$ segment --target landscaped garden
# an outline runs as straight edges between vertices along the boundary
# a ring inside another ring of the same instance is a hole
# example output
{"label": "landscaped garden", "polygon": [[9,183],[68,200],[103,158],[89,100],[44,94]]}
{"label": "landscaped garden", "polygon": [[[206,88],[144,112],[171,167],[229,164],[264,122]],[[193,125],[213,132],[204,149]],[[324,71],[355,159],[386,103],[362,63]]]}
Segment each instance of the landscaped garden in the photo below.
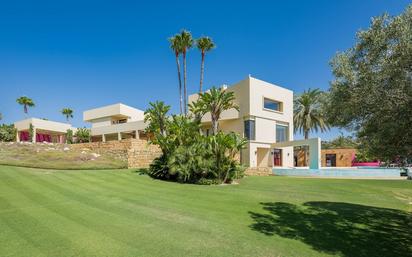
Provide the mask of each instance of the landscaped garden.
{"label": "landscaped garden", "polygon": [[0,166],[0,256],[209,256],[412,256],[412,187],[408,181],[309,179],[281,177],[246,177],[237,185],[204,186],[174,183],[154,179],[131,170],[75,171],[60,171]]}

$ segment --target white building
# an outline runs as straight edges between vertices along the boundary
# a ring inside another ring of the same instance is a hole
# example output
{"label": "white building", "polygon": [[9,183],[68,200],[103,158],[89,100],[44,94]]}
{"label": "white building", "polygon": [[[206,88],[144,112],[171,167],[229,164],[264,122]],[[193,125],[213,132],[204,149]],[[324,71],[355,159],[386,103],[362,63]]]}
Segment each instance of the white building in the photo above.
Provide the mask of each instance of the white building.
{"label": "white building", "polygon": [[32,142],[46,142],[61,143],[65,143],[66,139],[66,134],[69,129],[75,133],[77,128],[73,128],[70,124],[47,120],[43,119],[33,118],[29,118],[27,119],[15,122],[14,125],[17,131],[16,138],[16,142],[25,141],[29,141],[30,139],[29,133],[31,124],[33,135],[31,139]]}
{"label": "white building", "polygon": [[[247,148],[242,151],[241,156],[242,163],[250,167],[273,167],[271,166],[293,167],[294,163],[294,159],[293,146],[287,146],[277,147],[273,147],[273,143],[288,142],[293,140],[293,93],[291,90],[254,78],[249,76],[245,79],[225,89],[234,93],[236,102],[240,108],[239,112],[234,109],[223,112],[219,124],[220,131],[233,131],[238,133],[248,139]],[[202,120],[202,125],[205,133],[209,133],[211,126],[211,119],[209,113]],[[189,102],[193,102],[198,98],[197,94],[189,96]]]}
{"label": "white building", "polygon": [[138,138],[144,136],[145,123],[144,122],[144,112],[141,110],[119,103],[85,111],[83,112],[83,121],[91,123],[91,130],[92,142],[101,141],[103,142],[113,140],[119,140],[131,138]]}

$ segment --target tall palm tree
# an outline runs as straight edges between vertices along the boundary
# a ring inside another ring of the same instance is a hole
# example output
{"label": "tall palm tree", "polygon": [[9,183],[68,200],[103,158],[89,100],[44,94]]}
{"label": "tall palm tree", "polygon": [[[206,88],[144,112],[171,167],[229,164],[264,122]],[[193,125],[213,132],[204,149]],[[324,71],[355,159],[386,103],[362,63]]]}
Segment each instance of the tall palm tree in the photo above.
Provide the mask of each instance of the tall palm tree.
{"label": "tall palm tree", "polygon": [[[306,92],[306,90],[300,95],[294,99],[294,116],[293,120],[294,124],[294,129],[295,133],[299,131],[304,134],[304,138],[308,140],[310,131],[319,131],[323,132],[329,130],[329,125],[323,112],[322,105],[322,101],[325,93],[318,89],[313,90],[309,89]],[[307,165],[307,155],[308,153],[306,145],[303,150],[305,151],[304,158],[305,165]]]}
{"label": "tall palm tree", "polygon": [[233,108],[239,111],[239,107],[235,102],[234,104],[235,97],[233,92],[228,92],[222,88],[211,87],[210,91],[200,94],[196,108],[196,112],[198,112],[194,114],[202,116],[207,113],[210,113],[211,117],[212,129],[213,136],[217,134],[219,126],[219,120],[222,112]]}
{"label": "tall palm tree", "polygon": [[63,108],[61,111],[61,112],[66,118],[67,123],[69,120],[69,118],[73,118],[73,110],[69,108]]}
{"label": "tall palm tree", "polygon": [[180,114],[184,113],[183,112],[183,103],[182,90],[181,71],[180,67],[179,56],[182,52],[181,36],[180,34],[176,34],[176,35],[170,38],[169,39],[170,44],[170,48],[174,51],[176,60],[177,70],[178,74],[179,90],[179,96],[180,110]]}
{"label": "tall palm tree", "polygon": [[308,140],[310,131],[319,131],[323,132],[329,130],[329,125],[323,112],[322,107],[322,101],[324,94],[321,90],[317,89],[312,90],[308,88],[307,92],[306,90],[300,95],[294,99],[294,129],[296,133],[298,131],[304,134],[304,138]]}
{"label": "tall palm tree", "polygon": [[24,112],[27,116],[28,112],[28,107],[34,107],[35,105],[34,101],[31,99],[25,96],[20,96],[22,97],[19,97],[16,101],[18,104],[23,105],[24,111]]}
{"label": "tall palm tree", "polygon": [[182,30],[180,34],[181,40],[181,46],[183,58],[184,76],[184,112],[186,116],[187,114],[187,72],[186,57],[187,51],[191,48],[192,48],[194,41],[190,32],[186,30]]}
{"label": "tall palm tree", "polygon": [[204,61],[206,52],[210,51],[215,48],[215,45],[211,38],[207,37],[200,37],[196,42],[197,48],[200,50],[201,54],[201,63],[200,78],[200,82],[199,93],[202,93],[202,89],[204,74]]}

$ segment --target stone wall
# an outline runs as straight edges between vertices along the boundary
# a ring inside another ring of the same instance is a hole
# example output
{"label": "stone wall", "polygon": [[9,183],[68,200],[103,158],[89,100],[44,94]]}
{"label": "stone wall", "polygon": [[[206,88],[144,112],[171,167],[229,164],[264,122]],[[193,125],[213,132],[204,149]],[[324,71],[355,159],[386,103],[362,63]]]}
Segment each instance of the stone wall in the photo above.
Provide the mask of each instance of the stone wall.
{"label": "stone wall", "polygon": [[321,151],[322,167],[326,167],[326,154],[335,154],[336,156],[336,167],[350,167],[352,166],[352,162],[354,158],[356,153],[356,149],[322,149]]}
{"label": "stone wall", "polygon": [[248,167],[245,171],[245,175],[250,176],[268,176],[273,175],[272,170],[272,168],[268,167]]}
{"label": "stone wall", "polygon": [[128,160],[128,167],[131,168],[148,168],[154,159],[160,156],[162,152],[161,152],[160,148],[156,145],[148,144],[148,142],[144,140],[139,140],[137,141],[133,141],[131,148],[127,150]]}
{"label": "stone wall", "polygon": [[102,153],[107,153],[126,160],[128,164],[128,168],[147,168],[153,160],[162,154],[158,146],[149,144],[148,141],[140,139],[126,139],[119,141],[95,142],[88,143],[74,144],[70,145],[71,148],[76,149],[86,149],[94,152],[99,154]]}

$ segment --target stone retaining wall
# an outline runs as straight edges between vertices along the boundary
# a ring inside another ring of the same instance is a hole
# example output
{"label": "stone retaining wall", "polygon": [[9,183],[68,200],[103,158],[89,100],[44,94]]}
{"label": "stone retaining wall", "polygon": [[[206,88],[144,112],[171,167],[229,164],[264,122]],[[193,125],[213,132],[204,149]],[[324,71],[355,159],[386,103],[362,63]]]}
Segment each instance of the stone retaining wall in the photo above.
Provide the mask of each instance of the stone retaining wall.
{"label": "stone retaining wall", "polygon": [[245,171],[245,175],[252,176],[268,176],[273,175],[272,170],[272,168],[268,167],[248,167]]}
{"label": "stone retaining wall", "polygon": [[149,167],[150,163],[157,157],[161,155],[161,151],[158,146],[150,144],[146,140],[138,139],[127,139],[125,140],[117,141],[97,142],[74,144],[70,145],[71,148],[78,149],[86,149],[100,154],[102,152],[111,154],[127,160],[128,168],[145,168]]}

